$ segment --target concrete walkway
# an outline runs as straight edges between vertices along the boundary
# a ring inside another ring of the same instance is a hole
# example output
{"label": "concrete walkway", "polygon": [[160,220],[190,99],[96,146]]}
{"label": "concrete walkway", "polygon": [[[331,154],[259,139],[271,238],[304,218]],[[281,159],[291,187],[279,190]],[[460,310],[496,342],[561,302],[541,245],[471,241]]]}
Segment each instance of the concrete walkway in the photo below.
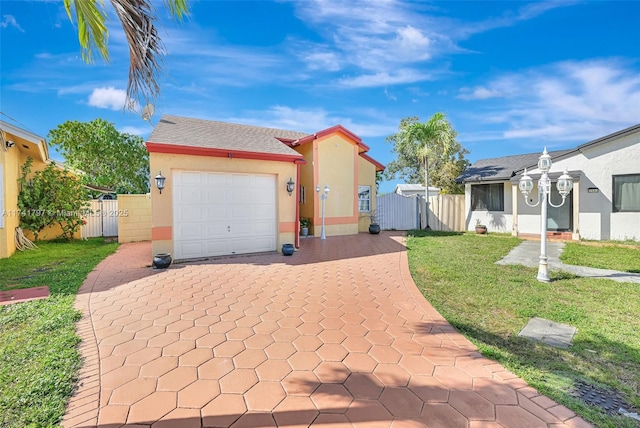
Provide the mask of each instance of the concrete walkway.
{"label": "concrete walkway", "polygon": [[77,298],[77,307],[83,311],[80,330],[84,360],[79,389],[71,401],[62,426],[68,427],[293,427],[511,427],[591,427],[565,407],[540,394],[502,366],[481,356],[474,346],[440,316],[417,289],[409,273],[404,239],[399,232],[302,240],[300,251],[290,257],[274,254],[227,258],[189,264],[177,264],[159,272],[146,267],[151,261],[150,243],[124,244],[89,275]]}
{"label": "concrete walkway", "polygon": [[[559,258],[565,245],[563,242],[547,242],[547,253],[549,270],[560,270],[571,273],[581,277],[586,277],[602,279],[608,279],[620,282],[625,282],[640,283],[640,274],[610,270],[571,265],[564,264]],[[516,247],[504,258],[496,263],[501,264],[518,264],[530,267],[537,267],[539,262],[540,248],[540,241],[524,241]]]}

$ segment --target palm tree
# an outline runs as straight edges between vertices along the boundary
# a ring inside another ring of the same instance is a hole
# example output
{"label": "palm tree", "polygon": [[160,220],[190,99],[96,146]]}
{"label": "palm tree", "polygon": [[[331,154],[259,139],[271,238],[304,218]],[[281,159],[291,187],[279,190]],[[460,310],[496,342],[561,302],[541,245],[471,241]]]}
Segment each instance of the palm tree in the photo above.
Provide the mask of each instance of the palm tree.
{"label": "palm tree", "polygon": [[[152,0],[109,0],[122,26],[128,42],[130,57],[129,77],[127,89],[127,106],[133,110],[135,103],[130,101],[143,99],[147,102],[154,100],[160,92],[158,81],[159,73],[162,67],[162,58],[166,52],[156,25],[157,17],[157,12]],[[108,45],[108,30],[106,25],[107,13],[103,0],[64,0],[64,5],[70,20],[74,21],[74,11],[77,25],[78,36],[82,51],[82,55],[84,62],[93,62],[94,47],[105,61],[109,61]],[[180,20],[188,13],[187,0],[164,0],[165,5],[169,8],[171,15]]]}
{"label": "palm tree", "polygon": [[400,131],[398,135],[398,144],[406,150],[418,156],[424,166],[426,210],[426,229],[429,229],[429,217],[428,213],[429,201],[429,158],[438,159],[450,155],[450,153],[456,146],[456,138],[457,134],[450,123],[446,118],[444,113],[438,112],[433,115],[427,122],[415,122],[407,123]]}

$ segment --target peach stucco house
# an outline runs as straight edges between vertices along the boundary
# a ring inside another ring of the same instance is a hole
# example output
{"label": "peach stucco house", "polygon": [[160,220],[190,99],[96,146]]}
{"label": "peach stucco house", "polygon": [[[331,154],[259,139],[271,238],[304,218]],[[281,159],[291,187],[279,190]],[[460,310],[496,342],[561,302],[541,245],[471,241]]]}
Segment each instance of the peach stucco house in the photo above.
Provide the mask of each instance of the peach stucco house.
{"label": "peach stucco house", "polygon": [[49,160],[47,145],[44,138],[9,123],[0,120],[0,130],[1,134],[0,143],[0,258],[10,257],[16,250],[14,236],[16,227],[18,227],[20,222],[18,207],[18,195],[20,191],[18,180],[22,173],[21,168],[29,157],[33,158],[32,171],[42,170],[48,164]]}
{"label": "peach stucco house", "polygon": [[284,243],[299,244],[299,217],[311,218],[315,235],[320,235],[321,213],[321,198],[315,187],[329,186],[330,191],[325,203],[325,231],[327,236],[351,234],[366,231],[369,223],[365,216],[375,209],[376,171],[382,171],[385,167],[367,155],[368,147],[354,134],[340,125],[313,134],[268,128],[173,116],[163,116],[146,142],[150,157],[151,179],[160,174],[167,178],[162,193],[152,185],[152,231],[153,253],[171,253],[175,259],[182,259],[279,250]]}

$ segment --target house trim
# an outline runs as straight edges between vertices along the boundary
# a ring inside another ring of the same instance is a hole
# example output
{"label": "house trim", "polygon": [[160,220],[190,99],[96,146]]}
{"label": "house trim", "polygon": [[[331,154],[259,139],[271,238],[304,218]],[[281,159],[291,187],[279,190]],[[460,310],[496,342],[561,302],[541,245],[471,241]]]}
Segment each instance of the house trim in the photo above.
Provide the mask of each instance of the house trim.
{"label": "house trim", "polygon": [[287,162],[306,163],[302,156],[259,152],[251,152],[235,150],[211,148],[188,146],[177,145],[160,143],[146,142],[147,151],[154,153],[160,153],[201,156],[214,157],[248,159]]}
{"label": "house trim", "polygon": [[384,171],[386,167],[382,164],[371,157],[365,153],[360,153],[359,156],[371,163],[376,167],[376,171]]}
{"label": "house trim", "polygon": [[306,136],[297,140],[291,141],[287,139],[281,139],[279,140],[292,147],[305,144],[329,135],[336,133],[341,133],[353,141],[358,146],[360,154],[369,151],[369,147],[362,142],[361,138],[356,135],[341,125],[336,125],[331,127]]}

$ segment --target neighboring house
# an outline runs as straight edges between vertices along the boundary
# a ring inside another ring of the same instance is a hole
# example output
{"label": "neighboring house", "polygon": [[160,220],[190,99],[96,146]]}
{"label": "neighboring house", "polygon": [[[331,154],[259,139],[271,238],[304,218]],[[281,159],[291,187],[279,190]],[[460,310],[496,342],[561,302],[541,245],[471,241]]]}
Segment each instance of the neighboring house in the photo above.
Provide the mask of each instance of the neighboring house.
{"label": "neighboring house", "polygon": [[[578,146],[574,149],[549,152],[553,162],[549,175],[552,181],[552,203],[557,204],[562,200],[555,187],[556,180],[566,168],[574,180],[574,188],[561,208],[548,207],[548,233],[565,234],[573,239],[606,240],[640,240],[640,124],[628,128]],[[536,184],[529,198],[531,203],[536,203],[538,194],[537,182],[541,175],[536,163],[541,153],[536,153],[480,160],[473,164],[457,179],[464,184],[467,212],[467,230],[472,230],[477,220],[486,225],[489,231],[512,233],[516,235],[540,234],[540,206],[533,208],[527,205],[518,188],[518,182],[526,168]]]}
{"label": "neighboring house", "polygon": [[[416,195],[424,197],[425,193],[425,186],[418,184],[397,184],[395,189],[395,193],[405,196],[412,196]],[[441,189],[440,188],[429,186],[429,197],[438,195]]]}
{"label": "neighboring house", "polygon": [[310,217],[316,235],[320,235],[321,213],[321,194],[326,185],[331,189],[325,202],[326,236],[352,234],[367,230],[369,221],[361,216],[375,209],[375,176],[384,167],[366,154],[368,148],[356,135],[339,125],[310,135],[306,133],[174,116],[163,116],[145,144],[149,152],[151,177],[161,174],[167,179],[162,194],[152,185],[152,245],[154,253],[171,253],[175,259],[183,259],[278,250],[284,242],[298,244],[299,218]]}
{"label": "neighboring house", "polygon": [[18,179],[22,176],[22,167],[29,157],[33,158],[32,171],[43,170],[49,161],[47,145],[44,138],[4,121],[0,120],[0,254],[0,258],[10,257],[16,250],[14,237],[16,229],[20,223],[18,204],[18,195],[20,191]]}

